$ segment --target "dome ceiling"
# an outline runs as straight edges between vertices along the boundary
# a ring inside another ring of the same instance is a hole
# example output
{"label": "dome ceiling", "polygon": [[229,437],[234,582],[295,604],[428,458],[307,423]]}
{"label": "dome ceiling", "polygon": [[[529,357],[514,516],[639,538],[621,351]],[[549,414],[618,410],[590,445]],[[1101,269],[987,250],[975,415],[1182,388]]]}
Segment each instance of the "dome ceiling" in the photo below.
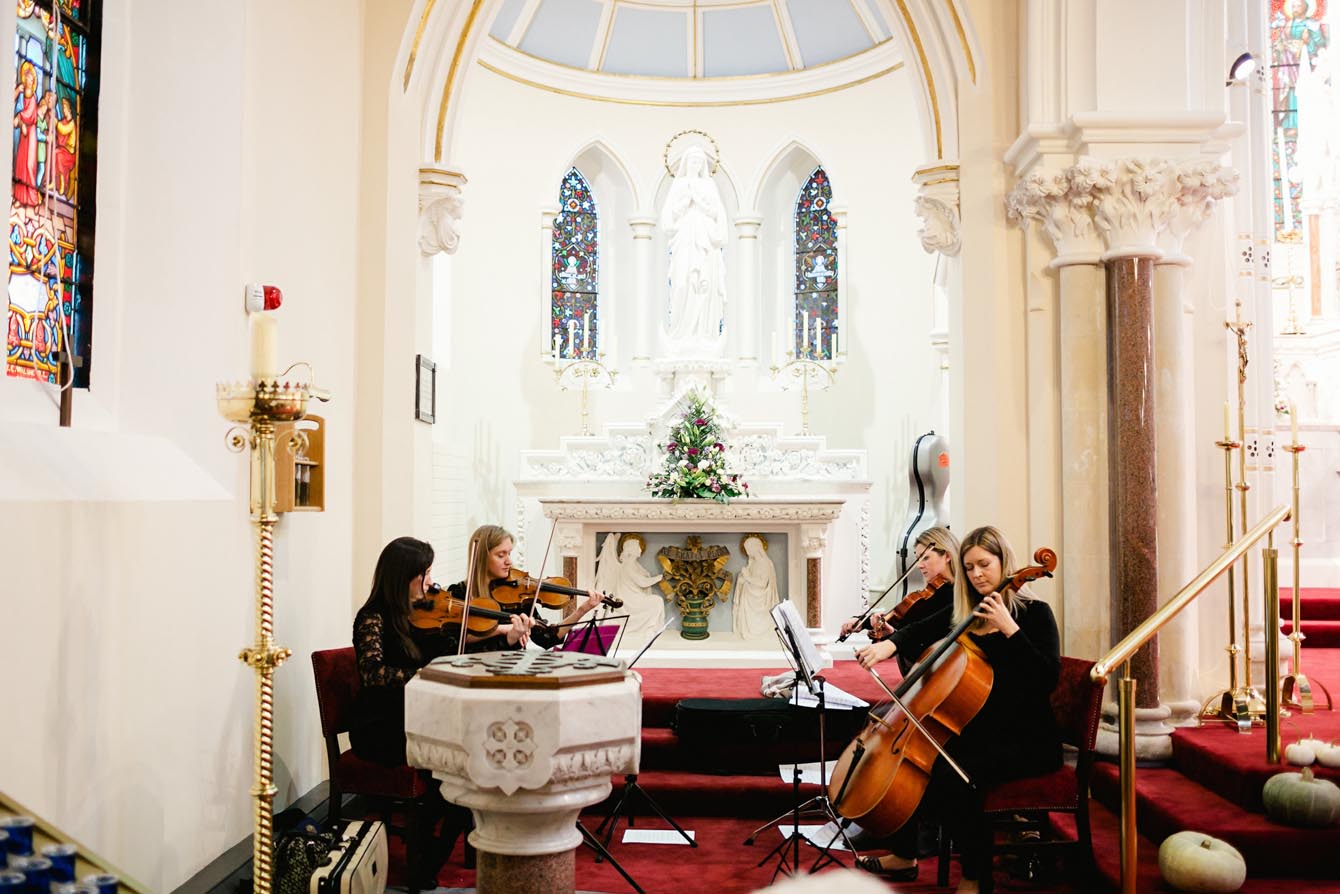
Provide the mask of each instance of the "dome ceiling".
{"label": "dome ceiling", "polygon": [[707,78],[790,73],[856,55],[890,40],[891,32],[876,0],[505,0],[490,27],[492,38],[523,53],[571,68],[610,74],[670,78]]}

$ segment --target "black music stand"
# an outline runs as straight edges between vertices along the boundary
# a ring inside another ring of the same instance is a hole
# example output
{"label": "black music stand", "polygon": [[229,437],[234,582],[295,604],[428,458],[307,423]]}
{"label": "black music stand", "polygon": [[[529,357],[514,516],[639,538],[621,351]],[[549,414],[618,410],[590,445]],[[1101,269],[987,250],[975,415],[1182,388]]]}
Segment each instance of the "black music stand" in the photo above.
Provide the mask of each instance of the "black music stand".
{"label": "black music stand", "polygon": [[[631,829],[635,824],[635,816],[631,811],[631,798],[637,794],[652,811],[668,824],[692,847],[697,848],[697,842],[673,819],[666,814],[637,782],[638,774],[632,773],[625,776],[625,786],[618,800],[610,812],[602,821],[596,830],[596,835],[604,835],[603,843],[606,849],[610,844],[620,818],[626,818]],[[630,670],[674,620],[670,618],[662,626],[647,642],[627,666]],[[599,855],[596,862],[600,862]]]}
{"label": "black music stand", "polygon": [[[811,874],[830,864],[845,865],[831,853],[840,838],[851,853],[854,849],[845,831],[849,821],[838,816],[827,797],[825,679],[817,673],[818,653],[793,604],[787,600],[772,609],[775,630],[795,674],[792,700],[799,707],[798,697],[802,686],[817,699],[819,715],[820,794],[802,803],[800,792],[801,772],[799,762],[793,768],[793,808],[753,831],[743,844],[751,846],[762,831],[790,820],[793,826],[792,835],[786,836],[756,864],[760,867],[775,856],[780,856],[772,880],[779,874],[794,875],[801,871],[800,846],[802,839],[819,852],[809,870]],[[837,831],[827,845],[817,844],[802,835],[799,828],[801,816],[820,817],[833,824]]]}

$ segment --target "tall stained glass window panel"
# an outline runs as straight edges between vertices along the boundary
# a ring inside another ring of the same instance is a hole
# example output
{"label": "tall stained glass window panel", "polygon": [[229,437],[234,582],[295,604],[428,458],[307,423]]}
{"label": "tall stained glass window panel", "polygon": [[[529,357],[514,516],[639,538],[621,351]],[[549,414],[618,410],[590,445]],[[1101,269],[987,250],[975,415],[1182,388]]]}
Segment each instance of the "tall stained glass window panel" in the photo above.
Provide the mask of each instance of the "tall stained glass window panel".
{"label": "tall stained glass window panel", "polygon": [[793,349],[796,356],[816,360],[831,360],[836,356],[839,334],[837,227],[830,210],[832,191],[828,176],[822,168],[816,168],[801,189],[796,203],[794,218],[795,244],[795,295]]}
{"label": "tall stained glass window panel", "polygon": [[588,183],[575,167],[565,174],[560,186],[560,212],[554,220],[551,253],[551,345],[555,358],[568,359],[595,358],[599,340],[598,302],[599,280],[598,214],[595,199]]}
{"label": "tall stained glass window panel", "polygon": [[101,14],[100,0],[17,0],[13,145],[12,198],[9,225],[10,263],[9,270],[6,375],[55,383],[67,381],[60,370],[73,368],[73,386],[87,388],[91,369],[91,323],[98,67]]}
{"label": "tall stained glass window panel", "polygon": [[1325,150],[1327,131],[1333,127],[1334,113],[1326,95],[1334,89],[1329,65],[1319,67],[1320,57],[1329,45],[1328,0],[1270,0],[1271,68],[1273,120],[1272,152],[1275,227],[1277,240],[1294,241],[1301,239],[1304,213],[1302,208],[1309,170],[1332,163]]}

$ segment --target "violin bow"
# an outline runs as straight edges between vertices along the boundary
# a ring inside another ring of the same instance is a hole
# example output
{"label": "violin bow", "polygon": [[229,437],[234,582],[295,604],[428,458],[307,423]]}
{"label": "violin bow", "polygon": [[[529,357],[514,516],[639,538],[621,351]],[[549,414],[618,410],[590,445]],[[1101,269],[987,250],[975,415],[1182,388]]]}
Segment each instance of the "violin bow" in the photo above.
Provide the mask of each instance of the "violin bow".
{"label": "violin bow", "polygon": [[[874,611],[877,606],[903,581],[915,570],[920,560],[931,547],[927,546],[916,554],[916,558],[906,571],[896,580],[875,600],[870,604],[865,612],[859,616],[859,622],[852,632],[861,629],[865,622]],[[841,644],[852,634],[845,634],[838,637],[836,641]]]}
{"label": "violin bow", "polygon": [[557,519],[553,519],[550,533],[538,572],[540,576],[537,580],[535,597],[533,599],[530,614],[532,621],[537,617],[536,612],[537,607],[540,601],[539,594],[539,590],[547,562],[547,557],[551,548],[557,524]]}
{"label": "violin bow", "polygon": [[468,622],[471,603],[471,591],[474,585],[476,555],[479,542],[478,537],[472,537],[470,541],[464,605],[458,647],[458,657],[464,654],[464,648],[468,634]]}

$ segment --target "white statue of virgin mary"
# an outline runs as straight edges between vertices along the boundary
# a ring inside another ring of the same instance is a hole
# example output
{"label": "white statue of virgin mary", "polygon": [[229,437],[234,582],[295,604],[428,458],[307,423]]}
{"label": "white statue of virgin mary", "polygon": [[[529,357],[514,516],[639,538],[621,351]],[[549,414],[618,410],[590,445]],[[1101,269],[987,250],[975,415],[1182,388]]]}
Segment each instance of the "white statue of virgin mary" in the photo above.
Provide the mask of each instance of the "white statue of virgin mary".
{"label": "white statue of virgin mary", "polygon": [[727,215],[718,189],[711,177],[708,155],[700,146],[691,146],[680,158],[662,210],[661,223],[669,248],[669,309],[668,334],[674,342],[708,342],[720,337],[725,308],[726,280],[723,250],[727,239]]}

